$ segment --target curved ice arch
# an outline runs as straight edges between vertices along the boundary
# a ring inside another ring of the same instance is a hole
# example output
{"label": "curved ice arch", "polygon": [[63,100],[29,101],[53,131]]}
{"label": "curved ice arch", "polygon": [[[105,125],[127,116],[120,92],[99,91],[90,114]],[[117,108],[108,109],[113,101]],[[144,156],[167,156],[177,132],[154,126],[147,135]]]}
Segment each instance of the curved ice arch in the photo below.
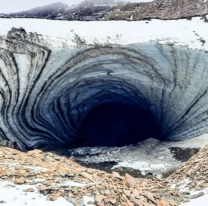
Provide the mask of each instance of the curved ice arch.
{"label": "curved ice arch", "polygon": [[[71,146],[86,145],[117,145],[128,144],[141,141],[149,137],[153,137],[163,140],[181,140],[194,137],[208,132],[208,96],[207,92],[208,84],[208,54],[202,51],[166,45],[150,44],[135,44],[123,46],[86,46],[63,49],[50,49],[19,37],[1,40],[0,49],[0,139],[13,141],[22,149],[36,148],[48,144],[57,144]],[[116,116],[112,126],[118,128],[115,135],[108,133],[109,137],[105,134],[98,136],[105,131],[115,131],[108,122],[114,110],[119,116],[122,110],[127,112],[121,115],[122,123],[116,123]],[[105,127],[100,129],[99,122],[92,120],[100,114],[104,116]],[[124,125],[132,126],[134,133],[130,133]],[[94,131],[85,128],[90,125],[92,129],[94,124],[98,129]],[[106,110],[110,104],[111,111]],[[119,134],[124,135],[119,139]],[[111,140],[115,136],[116,141]],[[132,134],[132,138],[128,134]]]}

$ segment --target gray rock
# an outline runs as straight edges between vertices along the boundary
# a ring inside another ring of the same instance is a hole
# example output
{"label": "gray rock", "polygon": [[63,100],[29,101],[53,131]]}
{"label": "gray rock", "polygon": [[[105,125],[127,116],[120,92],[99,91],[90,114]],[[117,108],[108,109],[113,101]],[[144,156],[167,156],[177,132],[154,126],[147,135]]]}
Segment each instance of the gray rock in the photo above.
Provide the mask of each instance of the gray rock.
{"label": "gray rock", "polygon": [[7,140],[3,140],[1,141],[0,142],[0,146],[7,147],[15,149],[18,148],[17,145],[17,144],[18,143]]}

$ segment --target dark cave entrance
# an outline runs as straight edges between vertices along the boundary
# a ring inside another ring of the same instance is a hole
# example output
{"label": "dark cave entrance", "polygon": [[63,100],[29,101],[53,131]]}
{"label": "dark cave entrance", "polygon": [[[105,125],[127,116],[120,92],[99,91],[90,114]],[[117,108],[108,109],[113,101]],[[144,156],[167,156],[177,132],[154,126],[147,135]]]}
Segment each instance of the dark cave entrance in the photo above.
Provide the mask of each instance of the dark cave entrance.
{"label": "dark cave entrance", "polygon": [[155,127],[155,123],[154,118],[151,112],[147,108],[142,108],[135,104],[125,104],[125,102],[107,102],[109,103],[104,103],[95,107],[90,110],[82,122],[80,130],[80,135],[83,146],[111,146],[119,147],[127,145],[135,144],[144,140],[154,135]]}

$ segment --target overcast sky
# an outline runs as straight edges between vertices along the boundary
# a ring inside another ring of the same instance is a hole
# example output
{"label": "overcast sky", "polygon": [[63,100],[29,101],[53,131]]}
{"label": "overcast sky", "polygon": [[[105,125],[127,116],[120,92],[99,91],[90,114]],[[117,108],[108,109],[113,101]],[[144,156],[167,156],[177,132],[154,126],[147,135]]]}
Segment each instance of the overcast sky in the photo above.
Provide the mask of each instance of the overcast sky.
{"label": "overcast sky", "polygon": [[[84,0],[0,0],[0,13],[9,13],[21,11],[26,10],[40,6],[42,6],[53,3],[60,1],[60,2],[65,3],[69,5],[77,4],[83,1]],[[150,0],[122,0],[125,1],[132,1],[143,2],[152,1]]]}

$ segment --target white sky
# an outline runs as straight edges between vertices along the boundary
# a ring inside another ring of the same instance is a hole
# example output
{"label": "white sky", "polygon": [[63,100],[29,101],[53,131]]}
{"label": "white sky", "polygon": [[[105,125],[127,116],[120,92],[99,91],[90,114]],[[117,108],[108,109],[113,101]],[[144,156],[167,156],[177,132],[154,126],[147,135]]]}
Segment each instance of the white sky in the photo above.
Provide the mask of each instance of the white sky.
{"label": "white sky", "polygon": [[[9,13],[16,12],[20,11],[27,10],[40,6],[42,6],[53,3],[60,1],[61,2],[70,5],[77,4],[83,1],[84,0],[0,0],[0,13]],[[124,0],[122,1],[140,2],[147,2],[152,0]]]}

